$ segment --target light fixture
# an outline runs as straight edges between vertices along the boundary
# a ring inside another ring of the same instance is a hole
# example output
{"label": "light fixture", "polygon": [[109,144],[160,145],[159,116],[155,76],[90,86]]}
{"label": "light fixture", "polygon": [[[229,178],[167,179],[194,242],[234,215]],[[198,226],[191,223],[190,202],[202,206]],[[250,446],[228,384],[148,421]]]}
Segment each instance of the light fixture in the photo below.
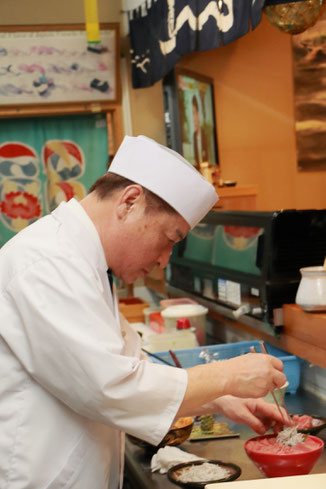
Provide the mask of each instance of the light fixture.
{"label": "light fixture", "polygon": [[285,0],[266,0],[264,6],[264,11],[268,19],[271,23],[282,31],[291,34],[297,34],[304,31],[316,23],[321,13],[321,9],[323,8],[323,0],[295,0],[287,3]]}

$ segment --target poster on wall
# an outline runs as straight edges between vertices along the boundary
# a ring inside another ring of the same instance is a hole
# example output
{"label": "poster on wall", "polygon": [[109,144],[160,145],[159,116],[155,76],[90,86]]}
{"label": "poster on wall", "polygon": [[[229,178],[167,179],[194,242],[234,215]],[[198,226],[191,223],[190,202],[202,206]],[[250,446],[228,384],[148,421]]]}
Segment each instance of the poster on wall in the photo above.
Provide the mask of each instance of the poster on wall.
{"label": "poster on wall", "polygon": [[0,32],[0,106],[20,106],[28,104],[47,104],[93,102],[117,102],[118,26],[114,24],[103,24],[100,32],[101,44],[88,44],[85,30],[82,25],[68,27],[62,26],[36,26],[33,30],[27,26],[22,30],[15,31],[15,27],[6,28],[6,32]]}
{"label": "poster on wall", "polygon": [[215,117],[214,90],[213,79],[198,73],[178,67],[173,70],[164,78],[163,87],[165,118],[168,145],[180,153],[194,166],[199,170],[202,163],[207,162],[209,166],[218,165],[218,156]]}
{"label": "poster on wall", "polygon": [[326,92],[325,88],[326,70],[326,11],[325,9],[316,24],[300,34],[292,36],[293,48],[294,88],[295,122],[297,149],[297,162],[299,171],[311,171],[326,170]]}
{"label": "poster on wall", "polygon": [[199,169],[202,162],[207,162],[211,165],[217,164],[216,141],[215,116],[214,103],[213,80],[209,78],[187,70],[177,69],[176,71],[179,105],[182,143],[183,156],[197,168]]}

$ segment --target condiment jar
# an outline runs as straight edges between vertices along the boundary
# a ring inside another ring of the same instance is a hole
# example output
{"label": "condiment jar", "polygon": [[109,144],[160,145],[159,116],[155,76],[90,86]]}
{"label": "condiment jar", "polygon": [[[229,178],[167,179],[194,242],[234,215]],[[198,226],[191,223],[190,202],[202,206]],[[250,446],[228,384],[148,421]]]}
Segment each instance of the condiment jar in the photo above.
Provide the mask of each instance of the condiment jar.
{"label": "condiment jar", "polygon": [[297,292],[295,302],[302,307],[305,311],[326,311],[326,269],[322,266],[313,266],[300,269],[301,279]]}
{"label": "condiment jar", "polygon": [[212,172],[212,170],[209,164],[209,162],[201,162],[200,165],[200,171],[204,178],[205,178],[211,183],[213,183]]}

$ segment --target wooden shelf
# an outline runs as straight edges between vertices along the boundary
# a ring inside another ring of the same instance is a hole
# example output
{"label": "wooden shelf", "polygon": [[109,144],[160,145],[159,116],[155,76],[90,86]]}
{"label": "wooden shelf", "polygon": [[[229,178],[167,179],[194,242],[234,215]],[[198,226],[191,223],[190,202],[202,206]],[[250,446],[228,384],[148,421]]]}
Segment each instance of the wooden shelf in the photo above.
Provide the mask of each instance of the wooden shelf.
{"label": "wooden shelf", "polygon": [[215,188],[218,194],[221,198],[224,197],[246,196],[250,195],[255,196],[258,194],[257,186],[253,185],[249,185],[247,186],[240,186],[226,187],[228,186],[221,187],[215,186]]}
{"label": "wooden shelf", "polygon": [[295,304],[288,304],[283,306],[283,313],[284,333],[280,336],[285,349],[315,364],[325,368],[326,366],[326,313],[318,313],[306,312],[299,306]]}
{"label": "wooden shelf", "polygon": [[215,187],[216,191],[220,198],[216,205],[213,208],[213,210],[256,210],[256,199],[258,191],[256,186],[252,185],[247,186],[221,187]]}

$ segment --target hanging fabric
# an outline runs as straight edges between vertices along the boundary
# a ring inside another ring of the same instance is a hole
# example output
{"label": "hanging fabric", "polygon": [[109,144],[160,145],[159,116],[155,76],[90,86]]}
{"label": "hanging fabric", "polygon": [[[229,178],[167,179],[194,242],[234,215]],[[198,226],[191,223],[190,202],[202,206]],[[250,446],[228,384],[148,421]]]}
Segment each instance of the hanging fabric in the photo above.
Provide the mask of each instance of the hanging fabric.
{"label": "hanging fabric", "polygon": [[108,159],[108,138],[106,118],[105,114],[86,115],[0,120],[0,247],[16,233],[42,216],[50,212],[62,201],[67,201],[74,197],[80,200],[85,196],[92,183],[106,171]]}
{"label": "hanging fabric", "polygon": [[261,22],[264,0],[155,0],[144,10],[144,4],[136,10],[130,12],[129,19],[130,41],[131,46],[132,82],[134,88],[148,87],[164,77],[184,54],[194,51],[201,51],[213,49],[227,44],[247,34],[251,27],[253,29]]}

